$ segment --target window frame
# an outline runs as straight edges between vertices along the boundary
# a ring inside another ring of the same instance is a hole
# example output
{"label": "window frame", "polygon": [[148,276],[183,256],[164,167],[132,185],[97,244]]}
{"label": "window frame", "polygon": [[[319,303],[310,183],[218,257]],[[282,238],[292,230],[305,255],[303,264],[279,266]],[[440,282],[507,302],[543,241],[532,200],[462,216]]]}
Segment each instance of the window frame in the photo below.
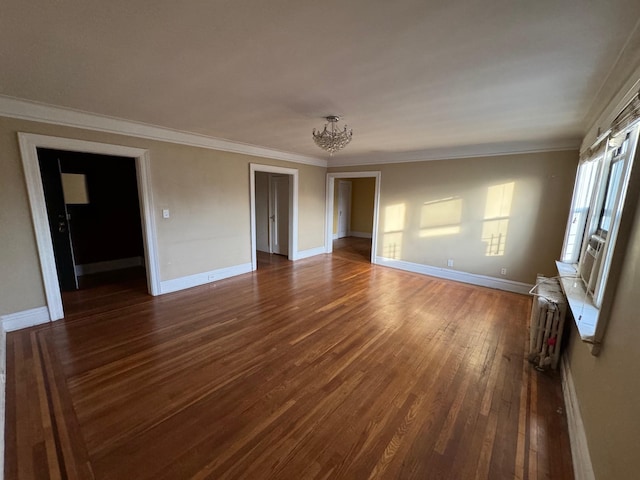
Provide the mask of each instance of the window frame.
{"label": "window frame", "polygon": [[[614,137],[606,141],[604,152],[600,150],[579,164],[572,198],[571,207],[564,239],[561,260],[558,264],[561,280],[582,339],[595,345],[591,352],[597,355],[604,333],[621,263],[620,259],[626,246],[626,237],[622,237],[623,242],[617,242],[632,177],[632,170],[637,156],[640,133],[640,121],[635,121],[622,130]],[[595,271],[591,272],[589,278],[596,274],[594,283],[585,284],[579,273],[585,261],[587,249],[592,239],[602,233],[600,228],[612,167],[619,162],[623,162],[621,177],[612,205],[610,228],[602,240],[600,258]],[[572,224],[579,212],[584,194],[583,189],[586,181],[587,194],[590,198],[587,217],[584,221],[584,225],[579,225],[572,240]],[[597,162],[596,175],[585,175],[584,169],[590,162]],[[576,259],[577,233],[581,233],[579,254]],[[593,285],[593,291],[589,292],[589,285]]]}
{"label": "window frame", "polygon": [[[600,153],[592,158],[580,163],[577,170],[569,216],[566,229],[561,256],[561,262],[569,264],[578,264],[581,257],[584,244],[585,233],[591,213],[593,199],[591,193],[592,192],[601,167],[601,161],[604,153]],[[579,239],[579,245],[576,249],[577,240],[573,240],[570,252],[569,247],[573,238]],[[572,234],[572,226],[577,223],[575,234]],[[586,192],[586,202],[582,201],[583,192]]]}

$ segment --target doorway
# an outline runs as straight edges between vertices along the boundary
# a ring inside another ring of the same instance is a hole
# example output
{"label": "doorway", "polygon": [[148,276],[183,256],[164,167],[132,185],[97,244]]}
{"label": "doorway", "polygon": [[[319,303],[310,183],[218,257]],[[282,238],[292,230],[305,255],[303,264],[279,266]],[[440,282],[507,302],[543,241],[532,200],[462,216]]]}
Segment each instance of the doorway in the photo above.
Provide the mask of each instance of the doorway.
{"label": "doorway", "polygon": [[250,164],[251,246],[252,270],[256,270],[258,266],[282,261],[283,259],[294,260],[297,253],[298,221],[297,215],[298,207],[298,170],[281,167],[255,164]]}
{"label": "doorway", "polygon": [[326,221],[326,250],[329,254],[338,249],[347,256],[353,258],[365,256],[371,263],[376,263],[376,253],[381,174],[377,171],[370,172],[339,172],[327,174]]}
{"label": "doorway", "polygon": [[290,176],[288,175],[257,171],[255,176],[256,246],[259,264],[262,256],[264,260],[264,254],[288,256],[289,248],[289,192]]}
{"label": "doorway", "polygon": [[51,321],[64,318],[64,312],[56,267],[52,241],[38,159],[37,148],[43,148],[128,157],[134,158],[136,170],[144,247],[144,262],[147,281],[148,293],[152,295],[160,294],[159,268],[157,254],[157,245],[149,169],[149,154],[147,150],[130,147],[20,132],[18,137],[35,234],[49,317]]}
{"label": "doorway", "polygon": [[147,290],[144,266],[144,251],[135,161],[131,158],[39,148],[37,152],[58,278],[59,286],[63,293],[63,302],[66,308],[73,304],[74,296],[69,293],[80,289],[108,287],[115,293],[126,284],[128,288]]}

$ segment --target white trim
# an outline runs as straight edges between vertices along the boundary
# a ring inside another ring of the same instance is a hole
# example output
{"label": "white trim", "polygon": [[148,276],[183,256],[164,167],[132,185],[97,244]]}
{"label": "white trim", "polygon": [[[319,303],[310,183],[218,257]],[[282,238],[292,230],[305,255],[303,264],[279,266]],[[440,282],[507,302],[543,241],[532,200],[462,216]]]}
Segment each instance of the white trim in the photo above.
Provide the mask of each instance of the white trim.
{"label": "white trim", "polygon": [[129,268],[143,265],[143,258],[139,256],[137,257],[132,257],[106,261],[77,265],[75,267],[75,272],[77,276],[87,275],[104,272]]}
{"label": "white trim", "polygon": [[299,171],[297,169],[250,163],[250,176],[249,180],[250,194],[250,206],[251,260],[252,270],[257,270],[257,259],[256,252],[257,248],[256,231],[255,190],[255,172],[263,172],[290,175],[292,180],[289,186],[289,233],[288,256],[288,260],[295,260],[298,254],[298,203]]}
{"label": "white trim", "polygon": [[246,144],[208,136],[195,134],[133,121],[23,100],[0,95],[0,116],[2,116],[90,130],[117,134],[203,148],[300,163],[317,166],[326,167],[328,162],[324,159],[276,150],[269,148]]}
{"label": "white trim", "polygon": [[160,284],[160,294],[170,293],[218,281],[235,276],[251,272],[252,270],[250,263],[246,263],[229,267],[214,270],[169,280],[162,281]]}
{"label": "white trim", "polygon": [[5,426],[6,380],[6,362],[7,358],[6,349],[6,332],[1,323],[0,324],[0,466],[3,466],[0,470],[0,480],[4,480],[4,468],[5,446]]}
{"label": "white trim", "polygon": [[590,456],[586,435],[573,379],[567,356],[563,355],[561,363],[561,369],[562,385],[570,442],[575,480],[595,480],[595,477]]}
{"label": "white trim", "polygon": [[158,126],[66,108],[0,95],[0,116],[102,132],[110,133],[197,147],[323,167],[367,165],[480,157],[573,150],[579,147],[581,139],[566,139],[535,142],[515,142],[430,149],[420,151],[377,154],[368,153],[354,156],[336,156],[328,161],[322,158],[277,150]]}
{"label": "white trim", "polygon": [[373,215],[372,241],[371,256],[371,263],[376,263],[376,257],[379,217],[380,192],[381,188],[381,171],[360,171],[358,172],[333,172],[327,173],[326,196],[325,240],[326,253],[331,253],[333,250],[333,217],[334,191],[335,179],[346,178],[375,178],[374,206]]}
{"label": "white trim", "polygon": [[535,142],[512,142],[441,148],[406,152],[370,153],[359,155],[346,156],[342,155],[334,157],[329,161],[329,167],[357,166],[402,163],[470,158],[477,158],[508,155],[516,155],[560,151],[578,150],[581,138],[574,139],[566,139]]}
{"label": "white trim", "polygon": [[594,342],[596,328],[599,316],[599,309],[594,305],[593,300],[587,293],[583,280],[578,275],[576,266],[556,261],[556,265],[559,276],[560,284],[566,297],[579,333],[582,340],[590,343]]}
{"label": "white trim", "polygon": [[[640,84],[640,58],[637,53],[637,44],[640,40],[640,19],[627,38],[615,61],[611,64],[611,68],[602,82],[596,94],[592,96],[593,100],[582,123],[587,127],[587,132],[581,145],[581,152],[589,148],[596,140],[600,136],[598,131],[605,132],[619,112],[638,91]],[[635,65],[634,69],[630,75],[626,67]],[[628,56],[625,51],[632,52]],[[624,64],[620,69],[621,60]]]}
{"label": "white trim", "polygon": [[155,223],[155,218],[156,210],[154,205],[150,167],[150,156],[149,152],[145,150],[142,155],[136,158],[136,163],[139,200],[142,223],[143,243],[145,255],[145,267],[147,275],[147,282],[150,295],[156,296],[160,294],[160,275],[159,256],[157,242],[157,231]]}
{"label": "white trim", "polygon": [[469,273],[445,268],[436,267],[399,260],[396,260],[377,256],[376,263],[380,265],[425,275],[491,288],[517,293],[528,294],[533,285],[524,283],[482,275]]}
{"label": "white trim", "polygon": [[294,259],[294,260],[298,260],[326,253],[326,250],[324,246],[314,248],[305,250],[298,252],[297,253]]}
{"label": "white trim", "polygon": [[39,257],[49,315],[52,321],[64,318],[62,302],[56,269],[51,236],[49,229],[43,188],[39,169],[37,147],[128,157],[135,157],[138,180],[143,233],[149,293],[156,296],[159,292],[159,269],[157,255],[157,242],[153,214],[153,203],[149,169],[149,153],[143,149],[57,137],[46,136],[19,132],[18,137]]}
{"label": "white trim", "polygon": [[49,322],[50,320],[49,311],[47,307],[40,307],[0,316],[0,322],[4,331],[7,332],[22,329]]}
{"label": "white trim", "polygon": [[368,232],[362,232],[354,231],[350,231],[349,234],[350,237],[362,238],[371,239],[372,237],[372,233]]}
{"label": "white trim", "polygon": [[333,233],[332,235],[332,239],[335,240],[336,240],[340,237],[338,237],[338,233]]}

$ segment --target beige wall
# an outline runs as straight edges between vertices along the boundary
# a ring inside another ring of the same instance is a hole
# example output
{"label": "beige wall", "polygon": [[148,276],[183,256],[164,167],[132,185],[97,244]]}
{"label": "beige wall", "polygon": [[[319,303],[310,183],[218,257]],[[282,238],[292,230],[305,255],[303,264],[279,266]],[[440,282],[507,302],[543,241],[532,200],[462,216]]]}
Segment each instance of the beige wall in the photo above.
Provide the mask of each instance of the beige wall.
{"label": "beige wall", "polygon": [[[299,171],[299,210],[298,215],[299,231],[298,250],[302,251],[324,246],[326,210],[326,169],[318,167],[306,165],[295,165],[289,164],[289,168],[297,168]],[[284,167],[286,162],[280,162]],[[274,160],[273,164],[278,164]]]}
{"label": "beige wall", "polygon": [[339,195],[338,182],[343,179],[339,178],[333,179],[333,231],[334,237],[338,232],[338,193]]}
{"label": "beige wall", "polygon": [[256,229],[256,247],[258,251],[269,252],[269,177],[269,173],[265,172],[255,172],[255,197]]}
{"label": "beige wall", "polygon": [[0,289],[0,315],[20,311],[45,305],[45,298],[28,200],[16,133],[15,129],[9,126],[12,122],[0,116]]}
{"label": "beige wall", "polygon": [[640,413],[638,409],[640,402],[640,316],[640,303],[638,296],[640,289],[640,208],[637,208],[605,336],[599,357],[591,355],[589,346],[581,342],[577,329],[573,323],[567,354],[574,382],[596,479],[632,480],[638,478],[640,469]]}
{"label": "beige wall", "polygon": [[339,194],[338,181],[341,179],[333,179],[334,187],[333,211],[333,231],[334,237],[338,232],[338,226],[339,204]]}
{"label": "beige wall", "polygon": [[[17,138],[18,131],[150,149],[152,192],[156,209],[157,238],[161,281],[250,262],[249,162],[299,169],[299,251],[324,245],[324,197],[326,168],[317,167],[168,143],[0,117],[0,180],[2,184],[0,191],[0,314],[12,313],[46,305]],[[161,219],[161,208],[171,209],[171,219]]]}
{"label": "beige wall", "polygon": [[373,229],[373,217],[375,189],[375,178],[371,177],[351,179],[352,183],[351,217],[350,230],[355,232],[371,234]]}
{"label": "beige wall", "polygon": [[[446,267],[448,259],[454,259],[454,270],[530,283],[534,282],[537,273],[554,274],[554,261],[559,257],[564,233],[578,157],[577,150],[440,161],[419,162],[329,169],[330,173],[360,170],[379,170],[382,174],[377,255],[430,266]],[[494,233],[494,244],[491,249],[487,239]],[[501,276],[500,268],[507,268],[507,276]],[[497,241],[498,237],[504,239],[500,245]]]}

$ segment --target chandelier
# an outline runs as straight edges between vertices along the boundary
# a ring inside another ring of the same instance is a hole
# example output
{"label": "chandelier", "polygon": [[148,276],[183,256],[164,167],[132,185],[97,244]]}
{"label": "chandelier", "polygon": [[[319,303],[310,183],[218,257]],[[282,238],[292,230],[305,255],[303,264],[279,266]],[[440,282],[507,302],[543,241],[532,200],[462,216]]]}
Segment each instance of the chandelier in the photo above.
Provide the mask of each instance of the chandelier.
{"label": "chandelier", "polygon": [[[332,155],[337,151],[345,147],[352,140],[352,130],[348,130],[346,124],[343,130],[339,130],[336,123],[340,120],[339,116],[332,115],[325,117],[328,123],[326,123],[322,131],[316,132],[316,129],[313,129],[313,138],[316,144],[321,148],[327,151]],[[328,129],[329,122],[332,126]]]}

